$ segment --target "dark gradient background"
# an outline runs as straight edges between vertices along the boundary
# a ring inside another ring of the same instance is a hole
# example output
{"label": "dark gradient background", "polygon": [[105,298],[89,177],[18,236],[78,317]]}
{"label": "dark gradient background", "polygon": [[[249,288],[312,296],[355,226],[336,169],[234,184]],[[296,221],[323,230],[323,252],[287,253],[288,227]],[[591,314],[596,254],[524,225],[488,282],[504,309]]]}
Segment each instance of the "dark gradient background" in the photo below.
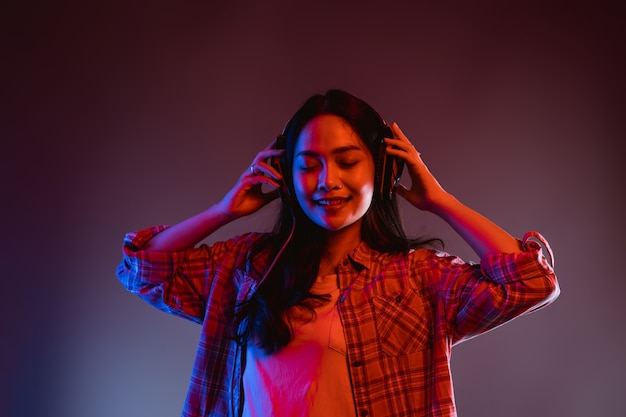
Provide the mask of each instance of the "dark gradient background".
{"label": "dark gradient background", "polygon": [[[14,2],[2,6],[2,89],[0,134],[2,138],[2,298],[0,415],[15,417],[168,417],[180,415],[200,327],[158,312],[124,291],[114,275],[124,233],[156,224],[177,222],[219,200],[308,95],[334,87],[346,89],[374,105],[388,121],[396,121],[421,152],[432,171],[448,190],[519,237],[530,228],[542,232],[553,245],[563,294],[552,306],[455,348],[453,367],[459,412],[462,417],[577,417],[626,415],[625,304],[623,194],[624,42],[622,28],[625,15],[620,2],[464,2],[421,5],[417,2],[250,1],[110,2]],[[413,234],[438,235],[447,241],[447,250],[474,261],[471,250],[439,219],[402,205],[407,229]],[[210,241],[248,230],[268,230],[276,208],[272,205],[255,215],[232,224],[212,236]]]}

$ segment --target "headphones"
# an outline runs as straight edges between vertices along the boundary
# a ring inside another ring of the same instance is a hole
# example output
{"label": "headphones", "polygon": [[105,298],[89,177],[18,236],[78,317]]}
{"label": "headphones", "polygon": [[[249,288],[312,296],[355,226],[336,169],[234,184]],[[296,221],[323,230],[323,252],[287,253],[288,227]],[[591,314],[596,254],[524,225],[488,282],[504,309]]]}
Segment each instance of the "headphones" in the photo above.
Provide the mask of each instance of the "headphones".
{"label": "headphones", "polygon": [[379,196],[381,200],[392,200],[394,192],[400,181],[404,165],[404,160],[388,155],[386,151],[387,146],[384,141],[385,138],[395,138],[391,129],[386,123],[381,128],[379,134],[379,140],[380,147],[376,164],[376,183],[378,184]]}
{"label": "headphones", "polygon": [[[290,191],[285,178],[284,174],[287,170],[282,168],[288,165],[287,164],[286,155],[281,157],[275,158],[272,159],[271,164],[282,176],[282,180],[280,184],[279,193],[281,199],[289,208],[293,207],[293,199]],[[285,126],[281,134],[277,136],[274,146],[275,149],[286,150],[286,143],[287,139],[286,132],[289,125],[289,121]]]}
{"label": "headphones", "polygon": [[[378,158],[375,162],[375,183],[377,186],[379,199],[383,201],[390,201],[400,180],[404,166],[404,160],[388,155],[386,151],[387,146],[384,141],[385,138],[394,138],[391,128],[384,123],[380,128],[376,139],[379,144]],[[280,173],[283,177],[279,193],[283,202],[293,208],[293,197],[284,179],[285,166],[287,162],[285,157],[274,158],[271,163]],[[276,149],[286,150],[286,144],[287,138],[286,133],[290,124],[288,121],[281,134],[277,136],[274,147]]]}
{"label": "headphones", "polygon": [[[399,183],[404,165],[404,161],[398,158],[388,155],[386,151],[386,144],[383,142],[386,137],[393,138],[393,133],[388,125],[383,124],[379,130],[377,140],[379,147],[378,157],[375,166],[375,183],[378,187],[379,197],[380,201],[388,201],[392,200],[395,189]],[[265,281],[290,242],[295,230],[295,219],[293,208],[295,203],[285,180],[284,174],[287,161],[285,156],[278,158],[272,158],[271,165],[283,176],[283,180],[279,189],[279,194],[281,199],[291,211],[292,221],[291,231],[258,283],[257,288]],[[286,143],[287,139],[286,132],[290,123],[288,122],[281,134],[277,136],[274,146],[275,149],[279,149],[286,150]]]}

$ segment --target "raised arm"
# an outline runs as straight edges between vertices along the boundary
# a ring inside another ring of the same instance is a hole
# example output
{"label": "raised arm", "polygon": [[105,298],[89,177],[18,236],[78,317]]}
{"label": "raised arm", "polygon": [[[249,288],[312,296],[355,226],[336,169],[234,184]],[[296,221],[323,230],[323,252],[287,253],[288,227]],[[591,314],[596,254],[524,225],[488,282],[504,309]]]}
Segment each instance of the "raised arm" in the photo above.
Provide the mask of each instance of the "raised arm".
{"label": "raised arm", "polygon": [[395,137],[386,139],[388,146],[387,153],[404,159],[411,178],[411,187],[409,188],[401,184],[397,187],[397,193],[419,209],[434,213],[446,221],[473,249],[480,257],[489,253],[514,253],[522,250],[517,240],[504,230],[482,215],[458,201],[455,197],[443,189],[424,163],[419,153],[395,123],[391,127]]}
{"label": "raised arm", "polygon": [[[282,178],[279,172],[269,164],[270,159],[280,156],[285,151],[272,149],[270,145],[256,156],[249,169],[242,173],[234,187],[215,205],[164,230],[147,242],[143,250],[170,252],[179,251],[191,248],[224,225],[236,219],[253,213],[278,197],[277,189]],[[266,193],[262,189],[263,184],[267,184],[276,189]]]}

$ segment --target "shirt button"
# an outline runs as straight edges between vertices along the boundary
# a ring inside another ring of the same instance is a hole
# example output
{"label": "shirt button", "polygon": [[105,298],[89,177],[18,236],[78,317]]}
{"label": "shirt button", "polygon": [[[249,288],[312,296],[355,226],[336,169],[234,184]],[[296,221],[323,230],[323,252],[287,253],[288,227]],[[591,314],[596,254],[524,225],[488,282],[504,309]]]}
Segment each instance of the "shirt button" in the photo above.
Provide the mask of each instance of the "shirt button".
{"label": "shirt button", "polygon": [[362,362],[357,360],[358,361],[355,361],[351,364],[355,367],[360,367],[362,366]]}
{"label": "shirt button", "polygon": [[342,294],[339,299],[340,302],[344,302],[345,300],[345,295]]}
{"label": "shirt button", "polygon": [[369,415],[369,414],[368,410],[361,410],[360,414],[359,412],[360,416],[365,417]]}

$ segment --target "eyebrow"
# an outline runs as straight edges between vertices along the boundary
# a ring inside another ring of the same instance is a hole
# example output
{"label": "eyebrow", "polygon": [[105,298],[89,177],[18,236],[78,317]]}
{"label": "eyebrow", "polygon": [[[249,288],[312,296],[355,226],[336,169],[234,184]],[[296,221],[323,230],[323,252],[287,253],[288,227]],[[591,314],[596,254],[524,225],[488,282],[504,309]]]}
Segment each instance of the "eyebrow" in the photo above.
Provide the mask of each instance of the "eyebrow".
{"label": "eyebrow", "polygon": [[[336,148],[334,148],[331,152],[332,155],[342,154],[347,152],[354,151],[363,151],[362,147],[354,145],[347,146],[343,146]],[[318,156],[319,153],[309,150],[304,150],[297,153],[294,157],[303,156]]]}

